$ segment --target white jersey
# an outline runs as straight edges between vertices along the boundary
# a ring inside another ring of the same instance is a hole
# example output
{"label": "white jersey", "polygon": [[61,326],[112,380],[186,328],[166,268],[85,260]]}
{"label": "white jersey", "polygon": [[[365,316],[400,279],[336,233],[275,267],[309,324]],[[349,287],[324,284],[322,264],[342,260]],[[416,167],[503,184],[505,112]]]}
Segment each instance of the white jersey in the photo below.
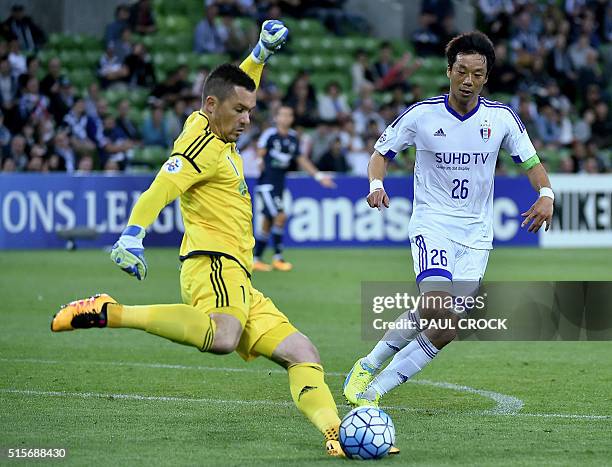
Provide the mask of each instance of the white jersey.
{"label": "white jersey", "polygon": [[492,225],[494,177],[496,162],[500,146],[508,151],[515,163],[521,163],[535,155],[536,151],[528,136],[524,125],[514,111],[506,105],[480,97],[477,106],[468,114],[461,116],[448,105],[448,94],[415,103],[402,113],[392,124],[388,126],[375,145],[375,149],[385,157],[392,158],[399,152],[412,145],[416,146],[416,162],[414,172],[414,192],[413,211],[409,226],[411,238],[426,231],[433,230],[460,244],[477,249],[491,249],[493,237]]}

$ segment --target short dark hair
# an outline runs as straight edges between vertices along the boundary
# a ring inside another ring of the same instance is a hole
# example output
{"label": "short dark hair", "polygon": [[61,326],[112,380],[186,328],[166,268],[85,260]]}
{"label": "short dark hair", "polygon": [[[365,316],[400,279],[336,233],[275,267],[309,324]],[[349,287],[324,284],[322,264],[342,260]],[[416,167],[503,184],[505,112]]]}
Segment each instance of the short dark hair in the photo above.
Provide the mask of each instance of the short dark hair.
{"label": "short dark hair", "polygon": [[486,34],[478,31],[464,33],[459,35],[450,40],[446,47],[445,51],[448,62],[449,69],[452,69],[458,54],[478,54],[482,55],[486,58],[487,76],[489,75],[495,61],[495,52],[493,44]]}
{"label": "short dark hair", "polygon": [[237,66],[232,64],[222,64],[214,69],[209,75],[204,83],[202,99],[205,100],[207,96],[215,96],[221,101],[225,100],[234,90],[234,86],[238,86],[243,87],[252,92],[256,90],[256,84],[250,76]]}

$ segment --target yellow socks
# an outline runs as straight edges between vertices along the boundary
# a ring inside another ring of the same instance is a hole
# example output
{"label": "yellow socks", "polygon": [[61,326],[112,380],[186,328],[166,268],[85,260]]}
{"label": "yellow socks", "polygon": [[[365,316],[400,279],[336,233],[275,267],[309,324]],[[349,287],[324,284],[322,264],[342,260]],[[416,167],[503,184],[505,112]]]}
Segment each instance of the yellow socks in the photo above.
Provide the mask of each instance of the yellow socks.
{"label": "yellow socks", "polygon": [[324,372],[322,366],[316,363],[298,363],[300,364],[291,365],[288,370],[290,389],[293,399],[298,409],[316,426],[319,431],[325,435],[326,440],[333,439],[338,439],[338,427],[340,422],[336,405],[332,395],[327,385],[324,380]]}
{"label": "yellow socks", "polygon": [[160,336],[181,344],[193,346],[204,352],[210,349],[214,340],[215,324],[209,315],[191,306],[182,304],[131,306],[116,304],[107,304],[107,311],[108,326],[118,328],[131,328],[144,330],[152,334]]}

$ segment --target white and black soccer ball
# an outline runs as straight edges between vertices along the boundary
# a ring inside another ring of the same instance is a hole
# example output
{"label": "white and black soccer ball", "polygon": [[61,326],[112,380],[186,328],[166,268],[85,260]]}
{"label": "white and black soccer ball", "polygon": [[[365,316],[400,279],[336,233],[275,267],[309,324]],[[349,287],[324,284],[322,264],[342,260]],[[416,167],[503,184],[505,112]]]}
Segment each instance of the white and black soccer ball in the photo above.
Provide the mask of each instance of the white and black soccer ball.
{"label": "white and black soccer ball", "polygon": [[395,430],[394,425],[389,415],[379,408],[371,407],[358,407],[347,414],[342,421],[340,425],[339,441],[343,450],[349,458],[366,460],[369,459],[378,459],[387,455],[390,449],[395,444]]}

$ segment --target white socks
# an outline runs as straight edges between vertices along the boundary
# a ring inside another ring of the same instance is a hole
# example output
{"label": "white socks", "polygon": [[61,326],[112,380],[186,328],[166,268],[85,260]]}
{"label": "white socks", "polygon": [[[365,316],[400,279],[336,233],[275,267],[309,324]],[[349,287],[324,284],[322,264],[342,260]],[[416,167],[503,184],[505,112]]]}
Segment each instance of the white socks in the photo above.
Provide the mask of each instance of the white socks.
{"label": "white socks", "polygon": [[[420,317],[417,310],[414,312],[406,312],[399,316],[395,321],[396,325],[401,324],[404,329],[389,330],[364,359],[364,363],[373,369],[377,370],[392,356],[401,350],[421,332],[419,325]],[[407,326],[410,322],[411,326]]]}
{"label": "white socks", "polygon": [[405,382],[425,367],[436,355],[438,351],[424,334],[420,333],[416,338],[396,355],[387,367],[378,374],[370,384],[365,392],[366,395],[370,395],[372,389],[381,396],[385,394],[394,388]]}

